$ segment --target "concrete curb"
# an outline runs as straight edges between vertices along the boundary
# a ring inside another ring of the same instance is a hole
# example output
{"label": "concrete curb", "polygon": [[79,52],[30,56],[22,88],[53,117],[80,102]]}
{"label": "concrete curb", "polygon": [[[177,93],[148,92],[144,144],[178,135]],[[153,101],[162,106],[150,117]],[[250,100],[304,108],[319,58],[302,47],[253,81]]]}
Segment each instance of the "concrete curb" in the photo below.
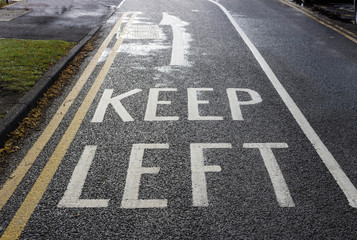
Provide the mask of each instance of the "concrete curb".
{"label": "concrete curb", "polygon": [[3,147],[6,139],[6,136],[18,127],[20,122],[30,111],[33,108],[37,105],[37,101],[42,97],[45,92],[54,82],[58,78],[60,74],[68,65],[81,50],[86,43],[100,30],[106,20],[108,20],[115,12],[115,8],[111,7],[109,13],[103,17],[102,21],[95,27],[76,45],[58,62],[48,71],[45,74],[28,92],[14,105],[0,122],[0,147]]}

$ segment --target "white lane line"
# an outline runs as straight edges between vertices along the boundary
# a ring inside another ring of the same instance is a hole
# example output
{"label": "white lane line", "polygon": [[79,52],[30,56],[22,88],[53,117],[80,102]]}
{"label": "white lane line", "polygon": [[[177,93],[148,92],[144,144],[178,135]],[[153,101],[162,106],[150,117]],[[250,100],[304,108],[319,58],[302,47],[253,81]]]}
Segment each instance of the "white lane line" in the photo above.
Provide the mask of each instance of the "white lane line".
{"label": "white lane line", "polygon": [[212,0],[207,0],[217,5],[226,15],[248,47],[273,85],[285,104],[304,133],[309,140],[324,163],[344,193],[351,207],[357,208],[357,190],[345,173],[343,171],[336,160],[321,140],[306,118],[280,82],[266,61],[235,20],[225,7],[218,3]]}

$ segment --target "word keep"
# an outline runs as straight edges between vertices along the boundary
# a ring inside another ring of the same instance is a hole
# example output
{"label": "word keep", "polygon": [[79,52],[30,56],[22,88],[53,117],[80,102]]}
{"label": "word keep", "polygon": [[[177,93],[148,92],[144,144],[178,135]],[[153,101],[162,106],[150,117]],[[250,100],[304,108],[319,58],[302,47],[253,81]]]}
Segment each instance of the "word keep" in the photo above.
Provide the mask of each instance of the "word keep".
{"label": "word keep", "polygon": [[[121,102],[122,99],[129,97],[142,91],[142,89],[135,89],[114,97],[112,96],[115,89],[105,89],[91,121],[93,123],[99,123],[103,122],[108,106],[112,105],[116,112],[121,118],[123,122],[129,122],[134,120],[127,110],[124,107]],[[254,90],[243,88],[227,88],[227,94],[233,121],[234,120],[243,120],[241,109],[241,106],[256,104],[262,102],[260,95]],[[179,116],[157,116],[157,111],[158,105],[170,105],[172,101],[165,101],[159,100],[160,94],[162,92],[176,92],[177,88],[151,88],[149,92],[146,111],[144,121],[179,121]],[[210,92],[214,90],[211,88],[187,88],[187,94],[188,120],[223,120],[222,116],[200,116],[199,106],[209,104],[209,100],[199,100],[198,97],[203,92]],[[251,99],[247,101],[239,100],[237,93],[242,93],[249,94]]]}

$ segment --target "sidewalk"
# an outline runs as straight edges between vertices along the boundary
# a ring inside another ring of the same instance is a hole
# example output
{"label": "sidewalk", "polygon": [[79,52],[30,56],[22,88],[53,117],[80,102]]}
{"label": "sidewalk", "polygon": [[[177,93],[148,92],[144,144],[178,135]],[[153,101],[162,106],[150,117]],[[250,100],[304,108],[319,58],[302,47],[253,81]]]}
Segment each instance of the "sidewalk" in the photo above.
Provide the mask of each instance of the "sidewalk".
{"label": "sidewalk", "polygon": [[20,16],[10,21],[5,21],[0,19],[0,38],[40,39],[51,39],[78,42],[94,27],[98,24],[103,17],[107,14],[109,7],[99,2],[87,0],[83,0],[74,2],[73,0],[30,0],[26,6],[30,10],[26,11],[24,10],[25,6],[20,2],[12,4],[0,10],[0,15],[1,16],[5,16],[4,12],[12,12],[12,16],[18,14]]}
{"label": "sidewalk", "polygon": [[89,0],[74,1],[72,0],[30,0],[26,6],[29,10],[25,10],[25,6],[19,2],[9,5],[4,8],[0,9],[0,38],[32,39],[33,40],[60,40],[78,43],[75,47],[46,73],[27,93],[21,94],[15,93],[11,96],[1,97],[0,91],[0,101],[2,106],[8,106],[7,113],[4,118],[0,119],[0,148],[4,142],[6,136],[18,126],[18,122],[21,121],[41,97],[47,88],[53,83],[60,73],[100,28],[102,20],[106,18],[113,13],[114,8],[95,1]]}

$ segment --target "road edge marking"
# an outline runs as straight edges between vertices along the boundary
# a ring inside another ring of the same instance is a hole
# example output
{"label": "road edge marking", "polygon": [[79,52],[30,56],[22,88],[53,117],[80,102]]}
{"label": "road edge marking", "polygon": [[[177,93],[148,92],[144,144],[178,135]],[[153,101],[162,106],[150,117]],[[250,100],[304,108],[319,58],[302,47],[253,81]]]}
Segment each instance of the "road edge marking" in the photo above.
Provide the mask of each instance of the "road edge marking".
{"label": "road edge marking", "polygon": [[36,141],[23,159],[18,165],[17,167],[4,184],[0,190],[0,211],[1,211],[20,183],[50,139],[56,130],[71,106],[74,101],[77,97],[97,65],[100,58],[112,39],[118,31],[122,23],[128,14],[129,13],[124,13],[107,37],[90,62],[71,91],[67,96],[40,136]]}
{"label": "road edge marking", "polygon": [[71,123],[67,129],[47,163],[28,194],[3,234],[0,239],[2,240],[9,239],[18,239],[35,209],[38,203],[41,199],[58,168],[63,158],[71,144],[83,121],[85,116],[96,96],[113,62],[124,39],[123,37],[138,14],[134,13],[117,40],[109,56],[97,77],[91,88],[88,92],[80,107],[76,113]]}
{"label": "road edge marking", "polygon": [[290,96],[263,57],[248,37],[225,7],[218,3],[212,0],[207,0],[217,5],[226,15],[236,30],[250,50],[267,76],[279,95],[307,138],[313,146],[323,162],[347,198],[350,206],[357,209],[357,190],[348,177],[343,171],[338,163],[317,134],[303,114],[294,101]]}
{"label": "road edge marking", "polygon": [[284,0],[280,0],[282,3],[294,8],[302,13],[316,21],[325,26],[338,33],[357,44],[357,35],[342,27],[334,24],[331,22],[327,20],[323,19],[319,16],[307,9],[304,9]]}

